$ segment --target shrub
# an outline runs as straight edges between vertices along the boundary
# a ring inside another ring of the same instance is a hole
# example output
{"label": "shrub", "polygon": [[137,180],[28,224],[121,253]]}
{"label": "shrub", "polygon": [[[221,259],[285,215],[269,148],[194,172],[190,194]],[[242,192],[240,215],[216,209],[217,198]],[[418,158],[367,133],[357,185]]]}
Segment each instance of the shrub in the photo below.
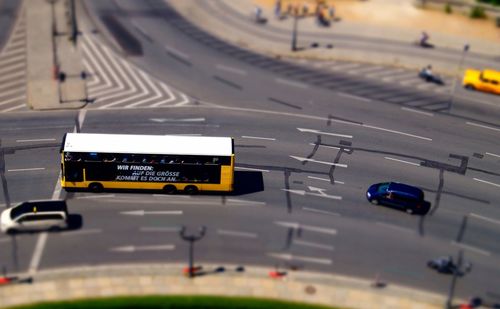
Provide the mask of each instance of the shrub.
{"label": "shrub", "polygon": [[446,3],[445,8],[444,8],[446,13],[448,14],[452,14],[452,7],[450,3]]}
{"label": "shrub", "polygon": [[483,8],[479,6],[475,6],[471,8],[470,14],[470,18],[479,19],[481,19],[486,18],[486,14],[484,8]]}

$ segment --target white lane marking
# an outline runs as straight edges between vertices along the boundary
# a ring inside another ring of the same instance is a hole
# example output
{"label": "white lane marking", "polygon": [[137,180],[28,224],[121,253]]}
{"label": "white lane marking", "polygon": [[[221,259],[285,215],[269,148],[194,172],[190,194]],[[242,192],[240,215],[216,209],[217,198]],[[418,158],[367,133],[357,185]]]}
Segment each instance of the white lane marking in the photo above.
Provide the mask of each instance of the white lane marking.
{"label": "white lane marking", "polygon": [[474,217],[478,219],[479,219],[495,224],[500,225],[500,220],[493,219],[479,215],[474,213],[470,213],[469,216]]}
{"label": "white lane marking", "polygon": [[43,139],[29,139],[21,140],[17,140],[15,141],[19,143],[28,142],[37,142],[52,141],[56,141],[56,139],[54,138],[47,138]]}
{"label": "white lane marking", "polygon": [[180,93],[180,96],[183,100],[182,101],[175,104],[173,105],[176,106],[182,106],[186,105],[190,103],[190,101],[187,95],[183,93]]}
{"label": "white lane marking", "polygon": [[[82,127],[86,116],[87,110],[80,110],[80,112],[78,114],[78,123],[80,128],[79,129],[83,128]],[[76,125],[73,133],[78,133],[77,130]]]}
{"label": "white lane marking", "polygon": [[168,96],[168,99],[167,99],[151,105],[148,107],[157,107],[171,102],[175,100],[176,98],[176,97],[171,90],[166,84],[160,83],[160,87],[165,91]]}
{"label": "white lane marking", "polygon": [[93,195],[79,196],[75,198],[77,199],[94,199],[107,198],[111,198],[115,197],[115,194],[109,194],[105,195]]}
{"label": "white lane marking", "polygon": [[219,71],[220,70],[236,74],[246,76],[248,73],[244,70],[237,68],[232,67],[220,64],[217,64],[216,67]]}
{"label": "white lane marking", "polygon": [[70,236],[78,236],[85,235],[102,233],[102,229],[83,229],[85,230],[70,231],[62,233],[61,232],[61,236],[65,236],[63,237]]}
{"label": "white lane marking", "polygon": [[473,180],[484,183],[498,187],[500,187],[500,184],[495,183],[480,179],[476,178],[473,178]]}
{"label": "white lane marking", "polygon": [[16,69],[23,69],[27,66],[26,65],[25,63],[20,63],[18,64],[5,66],[5,67],[0,68],[0,73],[4,73],[4,72]]}
{"label": "white lane marking", "polygon": [[181,231],[181,227],[141,227],[140,230],[142,232],[179,232]]}
{"label": "white lane marking", "polygon": [[120,212],[120,214],[125,215],[141,216],[150,215],[182,215],[184,211],[180,210],[158,211],[150,211],[140,210],[136,210],[134,211],[126,211]]}
{"label": "white lane marking", "polygon": [[359,67],[361,65],[358,63],[343,63],[345,62],[338,64],[334,63],[333,66],[328,67],[332,70],[336,71],[340,71],[340,70],[344,71],[348,69],[351,69]]}
{"label": "white lane marking", "polygon": [[307,247],[319,249],[330,251],[334,251],[334,246],[311,242],[299,240],[295,239],[294,241],[293,239],[293,244],[296,245],[306,246]]}
{"label": "white lane marking", "polygon": [[492,153],[487,152],[484,154],[491,156],[497,157],[500,158],[500,155]]}
{"label": "white lane marking", "polygon": [[301,161],[306,161],[321,164],[336,166],[347,168],[347,165],[345,164],[335,163],[323,161],[315,160],[313,159],[296,156],[292,156],[290,155],[291,158]]}
{"label": "white lane marking", "polygon": [[41,259],[44,248],[48,237],[48,233],[46,232],[42,232],[44,233],[39,234],[32,258],[29,267],[28,272],[31,276],[35,274],[37,272]]}
{"label": "white lane marking", "polygon": [[390,160],[398,162],[407,164],[417,166],[422,166],[418,163],[416,163],[408,161],[397,159],[389,157],[384,157],[384,159]]}
{"label": "white lane marking", "polygon": [[13,107],[1,110],[0,111],[1,112],[3,113],[13,111],[19,109],[25,108],[26,106],[26,104],[19,104],[21,105],[13,106]]}
{"label": "white lane marking", "polygon": [[301,256],[294,255],[290,254],[270,253],[268,253],[268,255],[274,258],[281,259],[289,261],[296,260],[294,261],[299,261],[315,263],[319,264],[330,265],[332,264],[332,260],[328,259],[316,258]]}
{"label": "white lane marking", "polygon": [[[314,179],[317,180],[330,182],[330,179],[317,177],[313,176],[306,176],[310,179]],[[345,184],[344,182],[340,181],[334,180],[334,183],[339,184]]]}
{"label": "white lane marking", "polygon": [[[113,83],[106,72],[109,72],[113,75],[112,78],[117,78],[113,70],[110,68],[108,62],[110,61],[103,60],[103,55],[94,44],[93,40],[86,36],[84,36],[84,42],[87,42],[89,44],[82,44],[83,49],[85,53],[89,56],[94,68],[98,70],[100,74],[97,75],[104,77],[104,84],[88,90],[92,92],[92,96],[95,96],[96,94],[100,94],[99,91],[107,90],[108,89],[113,88]],[[115,59],[111,58],[111,61],[116,65]],[[97,61],[96,55],[100,57]],[[120,81],[116,81],[121,85]],[[118,68],[120,71],[121,69],[119,66]],[[106,67],[103,69],[102,67]]]}
{"label": "white lane marking", "polygon": [[[133,69],[130,64],[120,59],[120,60],[124,62],[125,67],[131,72],[133,78],[136,83],[138,84],[140,92],[137,93],[134,89],[135,94],[131,97],[126,97],[118,101],[113,102],[99,107],[99,109],[105,109],[105,108],[121,104],[125,102],[132,101],[143,97],[150,94],[148,90],[145,86],[142,79],[138,76],[136,75],[144,76],[144,73],[142,71]],[[132,87],[136,87],[133,84]],[[100,99],[104,100],[103,98]]]}
{"label": "white lane marking", "polygon": [[[319,145],[319,147],[328,148],[333,149],[340,150],[340,147],[332,146],[323,145]],[[314,146],[318,145],[314,143],[311,143],[309,145]]]}
{"label": "white lane marking", "polygon": [[169,244],[165,244],[167,245],[161,245],[141,246],[132,246],[134,245],[128,246],[124,246],[111,248],[110,251],[121,252],[128,253],[132,253],[138,251],[160,251],[173,250],[175,249],[175,245]]}
{"label": "white lane marking", "polygon": [[345,97],[362,101],[367,102],[371,102],[372,100],[367,98],[355,95],[353,95],[346,93],[341,92],[337,92],[338,95],[344,97]]}
{"label": "white lane marking", "polygon": [[[16,101],[23,100],[27,97],[24,94],[4,101],[0,101],[0,106],[8,104]],[[13,108],[11,108],[3,110],[3,111],[7,111]],[[24,103],[23,105],[25,105]]]}
{"label": "white lane marking", "polygon": [[376,226],[377,225],[400,231],[401,231],[414,234],[415,232],[416,231],[407,228],[391,224],[383,222],[376,222]]}
{"label": "white lane marking", "polygon": [[218,229],[217,232],[217,234],[225,236],[229,236],[245,238],[256,238],[259,236],[255,233],[243,232],[239,231],[229,230]]}
{"label": "white lane marking", "polygon": [[[20,87],[7,91],[1,92],[1,97],[5,97],[9,96],[13,94],[18,94],[16,95],[20,96],[26,91],[25,88],[26,87]],[[2,104],[4,104],[3,102]]]}
{"label": "white lane marking", "polygon": [[[32,276],[37,272],[41,259],[46,242],[48,238],[48,232],[44,232],[39,235],[36,245],[30,264],[28,271],[31,276]],[[62,189],[61,184],[61,172],[59,172],[55,187],[52,196],[52,200],[60,199],[61,189]],[[80,128],[83,123],[86,112],[85,110],[80,110],[78,117]],[[73,131],[76,132],[77,130],[76,125]]]}
{"label": "white lane marking", "polygon": [[500,131],[500,128],[497,128],[489,126],[479,124],[471,122],[466,122],[466,124],[473,126],[475,126],[491,130]]}
{"label": "white lane marking", "polygon": [[353,137],[352,135],[348,135],[335,133],[325,132],[317,130],[304,128],[296,128],[301,132],[312,133],[317,134],[333,136],[339,137],[350,138],[352,139]]}
{"label": "white lane marking", "polygon": [[185,60],[189,60],[190,58],[190,57],[187,53],[181,52],[182,51],[176,49],[172,47],[167,46],[165,45],[164,47],[166,51],[174,55],[175,56],[179,57]]}
{"label": "white lane marking", "polygon": [[45,170],[45,168],[24,168],[22,169],[9,169],[6,171],[11,172],[15,172],[26,171],[30,171]]}
{"label": "white lane marking", "polygon": [[310,87],[306,84],[290,80],[278,78],[275,78],[275,82],[281,84],[286,85],[303,89],[306,89]]}
{"label": "white lane marking", "polygon": [[24,86],[26,82],[23,80],[16,80],[6,83],[0,83],[0,90],[6,88],[8,88],[14,86],[20,87]]}
{"label": "white lane marking", "polygon": [[252,168],[240,167],[236,166],[235,169],[244,170],[253,171],[266,172],[270,172],[269,170],[261,169]]}
{"label": "white lane marking", "polygon": [[141,71],[140,73],[146,81],[147,85],[152,89],[155,94],[153,97],[147,97],[141,101],[135,102],[126,106],[126,108],[132,108],[147,102],[154,101],[161,98],[162,94],[155,83],[150,76],[146,75],[145,73]]}
{"label": "white lane marking", "polygon": [[469,245],[461,243],[459,243],[455,241],[451,241],[451,245],[467,250],[473,252],[481,254],[487,256],[491,256],[491,252]]}
{"label": "white lane marking", "polygon": [[182,119],[174,118],[150,118],[149,120],[153,121],[154,122],[164,123],[165,122],[202,122],[206,121],[206,118],[204,117],[201,117],[197,118],[180,118]]}
{"label": "white lane marking", "polygon": [[327,211],[311,208],[306,207],[302,207],[302,210],[311,212],[316,213],[329,215],[336,216],[342,216],[338,213]]}
{"label": "white lane marking", "polygon": [[406,136],[412,137],[429,141],[432,141],[432,139],[430,138],[420,136],[412,134],[394,130],[383,128],[365,124],[362,124],[363,127],[369,128],[382,131],[398,134]]}
{"label": "white lane marking", "polygon": [[400,109],[407,111],[415,113],[424,115],[432,117],[435,115],[432,113],[426,112],[414,109],[405,107],[403,107]]}
{"label": "white lane marking", "polygon": [[274,141],[277,139],[273,138],[262,137],[250,136],[241,136],[242,138],[251,139],[266,140]]}
{"label": "white lane marking", "polygon": [[227,199],[227,202],[230,203],[242,204],[255,205],[253,204],[262,205],[266,205],[266,202],[256,201],[247,200],[235,199]]}
{"label": "white lane marking", "polygon": [[326,234],[335,235],[337,234],[337,230],[329,228],[318,227],[316,226],[304,225],[297,222],[296,222],[275,221],[274,220],[274,224],[281,226],[287,227],[288,228],[301,229],[306,231],[310,231],[320,233]]}
{"label": "white lane marking", "polygon": [[304,190],[283,189],[282,189],[283,191],[288,192],[295,194],[297,194],[303,196],[307,195],[311,196],[322,197],[337,200],[342,200],[342,198],[341,196],[333,195],[328,195],[323,192],[319,193],[313,193],[307,192]]}

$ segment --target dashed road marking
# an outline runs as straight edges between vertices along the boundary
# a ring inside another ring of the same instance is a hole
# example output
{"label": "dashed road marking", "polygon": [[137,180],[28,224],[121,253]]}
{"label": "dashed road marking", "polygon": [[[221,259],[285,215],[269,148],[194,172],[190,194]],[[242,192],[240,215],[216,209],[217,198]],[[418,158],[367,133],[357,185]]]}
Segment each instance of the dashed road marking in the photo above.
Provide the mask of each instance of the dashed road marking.
{"label": "dashed road marking", "polygon": [[239,231],[229,230],[218,229],[217,232],[217,234],[224,236],[228,236],[244,238],[256,238],[259,236],[255,233],[243,232]]}
{"label": "dashed road marking", "polygon": [[384,159],[385,159],[398,162],[407,164],[415,166],[422,166],[418,163],[416,163],[408,161],[397,159],[389,157],[384,157]]}

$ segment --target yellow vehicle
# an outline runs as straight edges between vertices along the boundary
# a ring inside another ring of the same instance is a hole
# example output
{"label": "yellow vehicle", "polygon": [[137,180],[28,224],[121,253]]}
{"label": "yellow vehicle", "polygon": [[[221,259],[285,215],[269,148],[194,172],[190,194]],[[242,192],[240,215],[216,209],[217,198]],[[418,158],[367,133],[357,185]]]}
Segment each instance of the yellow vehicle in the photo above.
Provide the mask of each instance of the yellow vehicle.
{"label": "yellow vehicle", "polygon": [[463,86],[467,89],[471,90],[475,90],[492,93],[500,95],[500,72],[494,70],[488,69],[481,71],[472,69],[468,69],[465,73],[463,81]]}
{"label": "yellow vehicle", "polygon": [[189,194],[193,194],[199,191],[232,191],[234,175],[234,140],[230,137],[178,136],[174,135],[145,135],[111,134],[67,133],[64,137],[61,149],[61,165],[62,171],[61,184],[64,189],[89,189],[95,192],[99,192],[105,189],[131,189],[162,190],[166,193],[174,193],[181,190]]}

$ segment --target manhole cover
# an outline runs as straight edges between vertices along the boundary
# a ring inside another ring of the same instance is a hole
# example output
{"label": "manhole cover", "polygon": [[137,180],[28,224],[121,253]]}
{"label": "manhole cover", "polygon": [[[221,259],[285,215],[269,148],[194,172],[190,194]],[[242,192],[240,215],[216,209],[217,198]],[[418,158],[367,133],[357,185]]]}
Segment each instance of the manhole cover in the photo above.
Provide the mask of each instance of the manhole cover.
{"label": "manhole cover", "polygon": [[311,295],[316,293],[316,288],[314,286],[308,285],[310,286],[306,286],[305,291],[306,293]]}

